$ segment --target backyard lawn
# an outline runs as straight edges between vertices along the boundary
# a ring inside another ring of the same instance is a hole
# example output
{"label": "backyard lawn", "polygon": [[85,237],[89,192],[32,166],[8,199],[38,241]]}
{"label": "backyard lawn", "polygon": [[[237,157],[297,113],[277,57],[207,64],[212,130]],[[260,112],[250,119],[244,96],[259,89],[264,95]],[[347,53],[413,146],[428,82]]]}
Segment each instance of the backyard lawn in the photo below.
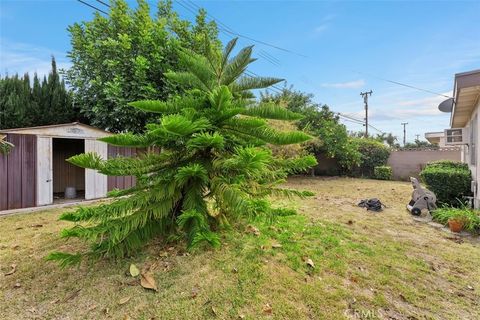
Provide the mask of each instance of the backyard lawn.
{"label": "backyard lawn", "polygon": [[[0,319],[211,319],[256,319],[260,318],[289,319],[480,319],[480,242],[478,238],[459,238],[447,232],[413,220],[405,208],[412,190],[410,183],[340,178],[292,178],[287,186],[314,191],[315,196],[307,199],[278,199],[273,202],[280,205],[292,205],[298,209],[299,215],[280,217],[274,222],[254,221],[230,232],[225,232],[221,249],[187,254],[184,247],[153,242],[142,254],[120,262],[101,261],[96,264],[61,270],[56,264],[44,260],[45,255],[54,249],[75,250],[84,245],[75,240],[66,243],[58,237],[59,232],[67,223],[56,221],[62,209],[10,216],[0,218]],[[154,274],[158,291],[144,289],[128,272],[131,263]],[[388,206],[382,213],[371,213],[355,205],[361,198],[378,197]]]}

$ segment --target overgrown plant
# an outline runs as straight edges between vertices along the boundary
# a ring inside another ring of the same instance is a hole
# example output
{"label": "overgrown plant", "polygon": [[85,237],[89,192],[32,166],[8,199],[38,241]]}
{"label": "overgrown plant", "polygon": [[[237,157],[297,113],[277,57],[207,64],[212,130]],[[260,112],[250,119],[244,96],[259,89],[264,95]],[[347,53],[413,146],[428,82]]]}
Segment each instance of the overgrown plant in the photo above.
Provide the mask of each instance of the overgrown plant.
{"label": "overgrown plant", "polygon": [[76,226],[62,231],[62,238],[80,238],[91,242],[91,251],[73,254],[54,252],[47,258],[59,261],[62,266],[78,263],[84,257],[97,258],[103,256],[120,257],[134,253],[153,237],[179,233],[184,235],[191,249],[204,244],[219,246],[220,240],[216,230],[234,220],[244,217],[254,217],[261,214],[268,215],[277,212],[266,199],[271,195],[294,196],[308,196],[308,192],[285,189],[280,186],[288,174],[305,170],[317,162],[312,156],[283,159],[275,158],[265,144],[284,145],[300,143],[309,140],[310,136],[300,131],[282,132],[271,128],[265,119],[285,120],[290,121],[300,119],[299,115],[273,103],[256,103],[250,90],[268,87],[282,80],[274,78],[253,78],[243,75],[249,64],[256,60],[252,58],[252,47],[243,48],[236,56],[231,57],[236,43],[236,38],[227,44],[223,52],[215,49],[206,41],[205,55],[200,55],[184,49],[178,54],[186,71],[166,73],[169,80],[187,89],[187,94],[171,98],[167,101],[139,101],[129,104],[138,109],[159,114],[158,122],[149,124],[144,134],[123,133],[100,139],[112,145],[162,150],[159,152],[147,152],[135,158],[116,158],[103,160],[93,152],[72,157],[69,161],[77,166],[96,170],[107,175],[133,175],[137,177],[137,186],[126,190],[113,192],[113,202],[95,207],[84,207],[72,212],[64,213],[60,219],[75,222]]}
{"label": "overgrown plant", "polygon": [[470,232],[480,231],[480,213],[463,206],[462,208],[444,207],[435,210],[432,214],[433,219],[438,222],[442,224],[447,225],[449,220],[453,219],[458,220],[463,222],[463,229],[464,229]]}

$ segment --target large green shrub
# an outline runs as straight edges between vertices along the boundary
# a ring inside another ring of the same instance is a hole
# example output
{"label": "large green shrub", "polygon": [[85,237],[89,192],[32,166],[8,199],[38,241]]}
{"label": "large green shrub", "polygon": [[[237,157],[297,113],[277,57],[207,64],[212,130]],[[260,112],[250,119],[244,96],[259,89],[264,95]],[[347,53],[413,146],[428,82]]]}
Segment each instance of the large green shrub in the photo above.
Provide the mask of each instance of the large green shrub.
{"label": "large green shrub", "polygon": [[386,146],[382,143],[372,139],[356,138],[358,139],[354,139],[357,146],[357,150],[361,153],[361,163],[358,168],[354,172],[354,174],[369,177],[373,177],[374,173],[374,168],[378,166],[382,166],[386,165],[388,158],[390,154],[390,148]]}
{"label": "large green shrub", "polygon": [[450,161],[439,161],[428,164],[422,172],[421,170],[420,177],[429,189],[435,193],[440,204],[444,204],[452,206],[457,206],[461,204],[461,200],[463,200],[463,196],[470,195],[471,173],[467,165],[462,163]]}
{"label": "large green shrub", "polygon": [[391,180],[392,178],[392,168],[389,166],[376,166],[374,169],[374,178],[380,180]]}

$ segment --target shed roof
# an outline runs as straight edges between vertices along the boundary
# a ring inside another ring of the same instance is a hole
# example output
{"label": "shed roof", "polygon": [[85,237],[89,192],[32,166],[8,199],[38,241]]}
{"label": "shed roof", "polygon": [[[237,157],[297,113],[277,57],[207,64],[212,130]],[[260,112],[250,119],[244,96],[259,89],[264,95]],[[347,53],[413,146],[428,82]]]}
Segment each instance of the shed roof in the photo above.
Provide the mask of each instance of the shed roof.
{"label": "shed roof", "polygon": [[111,135],[111,133],[94,127],[77,122],[61,124],[52,125],[31,127],[21,128],[14,128],[10,129],[0,130],[0,133],[7,134],[28,134],[42,136],[62,138],[71,138],[84,139],[99,138]]}

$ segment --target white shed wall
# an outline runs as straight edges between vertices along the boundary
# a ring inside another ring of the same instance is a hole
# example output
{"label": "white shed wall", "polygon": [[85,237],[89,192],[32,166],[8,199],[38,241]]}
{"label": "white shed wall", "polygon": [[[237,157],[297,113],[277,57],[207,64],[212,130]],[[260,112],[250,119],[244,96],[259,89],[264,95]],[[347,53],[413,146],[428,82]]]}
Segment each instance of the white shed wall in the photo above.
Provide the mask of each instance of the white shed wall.
{"label": "white shed wall", "polygon": [[[95,170],[85,169],[85,199],[95,199],[99,198],[106,197],[107,193],[108,185],[108,177],[105,175],[99,173]],[[94,152],[99,155],[103,159],[108,159],[108,146],[105,142],[98,141],[91,139],[85,139],[85,153]]]}

